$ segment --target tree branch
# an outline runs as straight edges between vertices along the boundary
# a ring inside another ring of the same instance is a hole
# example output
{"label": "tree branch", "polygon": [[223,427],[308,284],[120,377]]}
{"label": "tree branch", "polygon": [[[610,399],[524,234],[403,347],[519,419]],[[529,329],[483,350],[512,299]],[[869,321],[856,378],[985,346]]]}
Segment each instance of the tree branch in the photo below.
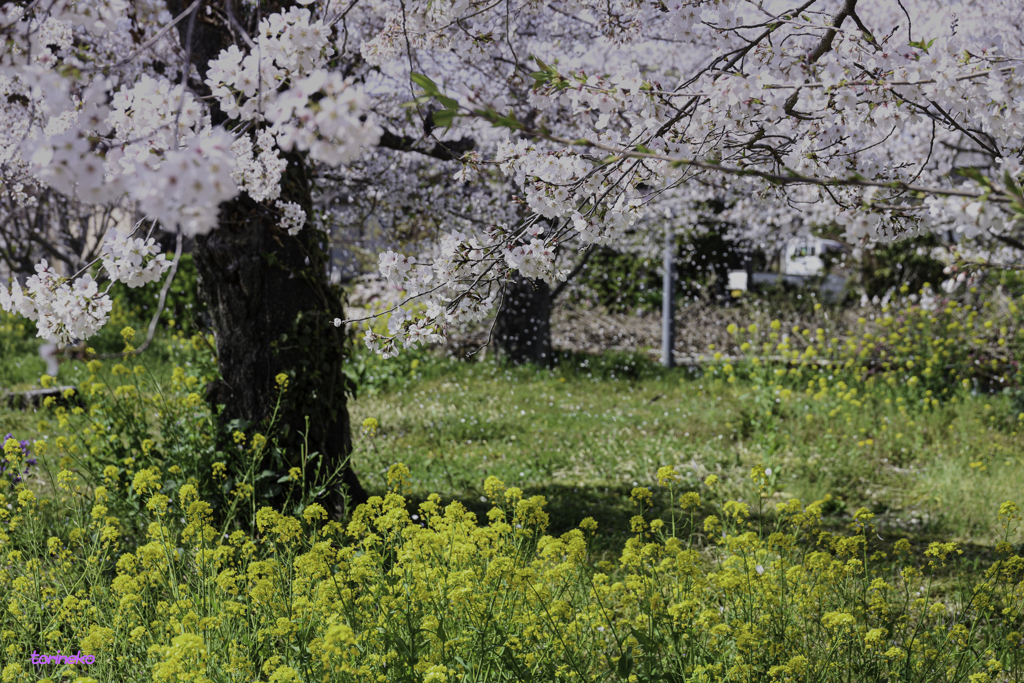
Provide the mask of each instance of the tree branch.
{"label": "tree branch", "polygon": [[897,180],[889,181],[877,181],[854,176],[845,178],[823,178],[792,173],[785,175],[750,168],[732,167],[717,163],[671,156],[656,153],[627,150],[582,138],[574,140],[560,137],[543,130],[522,130],[521,134],[570,146],[589,147],[602,150],[623,158],[648,159],[667,162],[680,167],[693,167],[726,175],[756,177],[780,185],[809,185],[825,187],[878,187],[937,196],[956,196],[972,198],[986,198],[990,201],[1006,203],[1013,198],[1001,192],[987,192],[962,190],[951,188],[920,186]]}
{"label": "tree branch", "polygon": [[1017,250],[1024,252],[1024,242],[1010,236],[992,233],[990,233],[995,239]]}
{"label": "tree branch", "polygon": [[474,139],[465,137],[455,141],[445,142],[437,142],[432,148],[426,149],[418,146],[422,139],[416,139],[409,136],[399,136],[385,129],[377,146],[398,151],[407,151],[414,152],[442,160],[458,160],[465,152],[475,149],[476,144]]}
{"label": "tree branch", "polygon": [[808,63],[814,63],[825,54],[832,49],[832,45],[839,28],[846,18],[854,14],[857,0],[845,0],[843,7],[834,15],[831,24],[831,28],[827,31],[813,51],[807,57]]}
{"label": "tree branch", "polygon": [[586,251],[586,252],[580,263],[576,265],[563,282],[562,282],[552,291],[551,298],[552,302],[565,290],[568,285],[581,271],[586,265],[589,260],[596,249],[592,247]]}

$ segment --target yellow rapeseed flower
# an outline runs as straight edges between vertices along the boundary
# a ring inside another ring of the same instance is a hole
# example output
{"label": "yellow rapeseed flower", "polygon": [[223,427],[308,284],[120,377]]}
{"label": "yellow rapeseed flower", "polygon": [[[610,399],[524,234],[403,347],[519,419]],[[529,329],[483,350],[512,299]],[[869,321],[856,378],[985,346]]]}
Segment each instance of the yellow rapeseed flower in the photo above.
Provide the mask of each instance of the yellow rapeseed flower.
{"label": "yellow rapeseed flower", "polygon": [[685,510],[698,508],[700,504],[700,497],[698,493],[694,492],[687,492],[682,494],[679,499],[681,508]]}
{"label": "yellow rapeseed flower", "polygon": [[679,474],[673,466],[663,466],[657,472],[657,478],[659,485],[666,486],[681,480],[681,478]]}
{"label": "yellow rapeseed flower", "polygon": [[648,487],[636,487],[632,489],[630,497],[632,502],[636,505],[646,506],[650,507],[653,500],[653,493]]}
{"label": "yellow rapeseed flower", "polygon": [[156,490],[162,487],[159,470],[155,467],[151,467],[137,472],[134,477],[132,484],[135,491],[141,495],[148,493],[151,489]]}
{"label": "yellow rapeseed flower", "polygon": [[262,451],[265,446],[267,442],[267,438],[263,435],[257,432],[252,438],[250,447],[253,452],[258,452]]}

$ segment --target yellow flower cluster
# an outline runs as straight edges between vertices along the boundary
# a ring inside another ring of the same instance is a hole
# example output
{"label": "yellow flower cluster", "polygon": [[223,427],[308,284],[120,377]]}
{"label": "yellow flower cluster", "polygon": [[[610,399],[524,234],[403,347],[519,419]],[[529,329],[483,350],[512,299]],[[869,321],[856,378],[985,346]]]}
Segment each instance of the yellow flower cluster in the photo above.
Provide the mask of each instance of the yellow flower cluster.
{"label": "yellow flower cluster", "polygon": [[[910,544],[898,544],[892,559],[878,546],[872,513],[860,509],[846,534],[821,526],[824,499],[806,505],[795,499],[772,501],[763,485],[768,471],[754,467],[749,498],[724,501],[715,515],[699,520],[700,494],[674,491],[681,478],[671,467],[658,472],[674,499],[669,518],[651,518],[652,490],[637,486],[631,495],[639,510],[617,565],[594,562],[590,540],[598,524],[590,519],[559,537],[547,535],[546,501],[489,477],[483,487],[492,504],[485,525],[461,504],[431,495],[413,511],[402,493],[409,484],[410,470],[399,463],[387,472],[392,491],[359,507],[346,525],[330,520],[324,507],[311,503],[296,517],[263,506],[255,515],[255,538],[240,530],[225,534],[211,525],[212,509],[191,483],[169,492],[156,467],[139,469],[130,480],[148,524],[144,537],[121,553],[120,521],[110,514],[111,491],[99,486],[88,503],[69,474],[61,473],[55,498],[36,498],[24,485],[0,492],[0,585],[6,608],[0,615],[0,631],[18,653],[34,644],[97,655],[91,674],[103,680],[188,681],[468,681],[490,676],[550,681],[659,680],[726,682],[947,680],[948,671],[989,681],[1022,680],[1021,621],[1024,610],[1024,558],[1006,547],[975,583],[953,592],[944,583],[959,554],[954,544],[934,542],[924,554],[933,566],[918,567],[910,558]],[[1020,508],[1008,501],[998,509],[1008,534],[1015,533]],[[25,669],[6,664],[5,679],[20,681]],[[717,479],[706,479],[707,498],[715,499]],[[46,529],[45,544],[28,542]]]}
{"label": "yellow flower cluster", "polygon": [[763,385],[782,401],[799,398],[832,406],[832,418],[848,407],[861,408],[867,395],[880,400],[910,396],[928,410],[954,398],[954,387],[996,389],[1024,384],[1024,343],[1024,319],[1014,301],[986,302],[977,306],[948,299],[936,299],[923,289],[920,296],[903,296],[881,308],[880,314],[858,319],[855,330],[839,330],[816,308],[816,322],[807,327],[794,326],[787,333],[778,319],[770,321],[768,334],[760,333],[756,325],[750,325],[744,338],[743,329],[732,323],[727,330],[737,343],[736,349],[748,362],[737,368],[720,352],[714,353],[715,364],[708,369],[712,376],[734,383],[738,376],[746,376]]}

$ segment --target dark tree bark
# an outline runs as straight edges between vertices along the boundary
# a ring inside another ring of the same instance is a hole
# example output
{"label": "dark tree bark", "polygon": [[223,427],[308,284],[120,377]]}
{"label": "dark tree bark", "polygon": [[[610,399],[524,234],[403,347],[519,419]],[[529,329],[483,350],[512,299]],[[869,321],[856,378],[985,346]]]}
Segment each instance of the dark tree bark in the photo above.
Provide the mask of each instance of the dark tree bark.
{"label": "dark tree bark", "polygon": [[[290,385],[278,412],[278,441],[284,452],[284,461],[261,463],[261,470],[275,470],[282,476],[289,467],[298,466],[303,447],[323,455],[323,470],[332,471],[343,464],[343,480],[351,504],[364,502],[367,496],[347,461],[353,447],[346,400],[347,379],[342,371],[346,350],[344,331],[333,327],[333,318],[344,318],[340,291],[328,282],[325,241],[308,225],[295,237],[277,228],[277,214],[244,196],[222,205],[218,228],[195,242],[194,255],[201,295],[207,304],[217,344],[221,380],[208,388],[208,400],[224,407],[220,417],[225,425],[237,420],[253,425],[269,417],[279,397],[274,378],[282,372],[290,376]],[[202,97],[210,94],[205,82],[209,62],[231,44],[240,44],[241,29],[254,36],[259,14],[247,4],[228,0],[207,0],[177,25],[180,41],[199,77],[188,79],[189,88]],[[476,145],[472,139],[418,147],[415,139],[386,132],[379,145],[443,159],[456,158]],[[311,217],[311,190],[304,156],[290,154],[281,199],[299,203]],[[335,517],[344,514],[342,494],[337,488],[329,492],[325,506]],[[265,0],[259,4],[263,16],[288,8],[295,0]],[[168,10],[177,16],[191,4],[188,0],[167,0]],[[212,102],[211,119],[215,125],[227,123],[227,117]],[[303,476],[311,479],[315,467],[308,467]]]}
{"label": "dark tree bark", "polygon": [[[276,227],[278,218],[245,195],[222,206],[218,229],[196,240],[194,254],[200,292],[207,306],[216,338],[221,379],[207,390],[212,403],[224,406],[220,416],[224,425],[236,420],[254,424],[271,416],[279,395],[275,379],[280,372],[289,375],[289,384],[278,409],[279,426],[276,435],[285,453],[286,462],[264,462],[259,471],[269,469],[284,475],[289,467],[301,465],[301,448],[321,454],[323,474],[342,467],[343,481],[354,504],[365,502],[366,494],[347,461],[352,449],[346,398],[347,379],[341,370],[346,357],[344,331],[331,323],[335,317],[343,317],[341,293],[328,282],[324,247],[317,232],[308,225],[295,237]],[[301,158],[290,158],[283,196],[310,209],[309,188]],[[334,487],[327,498],[329,512],[337,516],[345,514],[341,491]],[[306,467],[305,478],[312,479],[316,465]]]}
{"label": "dark tree bark", "polygon": [[551,340],[552,293],[548,284],[542,280],[532,281],[517,273],[507,286],[503,303],[497,315],[494,327],[494,342],[500,356],[515,364],[532,363],[549,368],[554,361]]}
{"label": "dark tree bark", "polygon": [[[277,227],[278,214],[243,195],[222,205],[217,229],[196,239],[194,251],[200,294],[207,305],[216,341],[221,379],[207,388],[208,401],[223,408],[220,419],[225,426],[236,420],[255,426],[273,413],[279,394],[275,379],[280,372],[289,375],[289,384],[277,412],[276,438],[284,456],[275,461],[268,457],[257,471],[272,470],[283,476],[289,467],[302,466],[302,452],[321,454],[322,462],[310,461],[302,476],[311,481],[319,464],[323,475],[340,468],[350,504],[364,503],[367,497],[348,461],[352,450],[351,429],[347,408],[347,379],[342,370],[346,355],[345,332],[331,323],[336,318],[344,318],[341,291],[328,282],[326,240],[308,224],[294,237]],[[191,16],[178,24],[179,37],[200,77],[189,81],[191,89],[202,95],[209,61],[235,40],[227,20],[232,8],[221,1],[208,3],[218,11],[208,16],[199,5]],[[281,200],[296,202],[312,217],[311,188],[303,155],[291,154],[282,184]],[[321,501],[334,518],[345,515],[341,486],[333,486]],[[265,479],[270,497],[262,500],[270,505],[284,501],[276,476]],[[241,3],[234,3],[234,14],[242,24],[254,29],[255,15]],[[184,10],[188,2],[169,0],[168,7],[174,14]],[[263,10],[268,13],[286,7],[291,2],[273,2]],[[226,117],[214,106],[213,123],[225,123]]]}

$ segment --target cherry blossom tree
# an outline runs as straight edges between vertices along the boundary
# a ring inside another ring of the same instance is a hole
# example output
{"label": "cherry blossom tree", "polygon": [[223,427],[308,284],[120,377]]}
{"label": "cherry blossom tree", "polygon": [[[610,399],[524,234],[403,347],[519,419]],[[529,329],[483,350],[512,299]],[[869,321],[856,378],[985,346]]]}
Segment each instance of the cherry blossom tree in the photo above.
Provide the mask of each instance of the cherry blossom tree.
{"label": "cherry blossom tree", "polygon": [[[440,71],[418,79],[425,93],[445,107],[441,119],[481,119],[519,134],[504,144],[495,160],[515,179],[538,217],[560,221],[540,238],[525,232],[538,224],[527,221],[512,231],[495,231],[489,242],[453,241],[448,248],[471,285],[511,268],[553,280],[560,277],[551,260],[554,247],[576,237],[589,244],[614,243],[645,211],[652,194],[711,175],[731,177],[751,194],[773,191],[780,202],[800,207],[808,223],[838,222],[851,242],[865,245],[909,236],[923,230],[954,230],[969,240],[985,236],[1017,249],[1022,204],[1019,186],[1022,127],[1020,15],[1010,3],[995,1],[947,8],[937,3],[848,2],[767,6],[755,3],[616,4],[612,7],[574,3],[569,14],[589,23],[604,63],[593,65],[552,45],[531,46],[532,63],[520,73],[534,82],[530,113],[509,111],[459,87],[456,74]],[[417,342],[424,330],[441,331],[445,322],[401,315],[393,338],[367,340],[392,353],[394,340]],[[415,268],[395,270],[402,259],[391,254],[381,268],[418,291]],[[474,315],[491,302],[466,290],[451,298]],[[450,39],[469,41],[498,26],[497,9],[490,23],[475,13],[476,33]],[[418,46],[438,41],[435,32],[417,32]],[[640,55],[628,67],[614,55]],[[387,56],[401,60],[396,37]],[[435,84],[446,79],[455,84],[450,89]]]}
{"label": "cherry blossom tree", "polygon": [[[515,210],[466,218],[473,229],[446,220],[431,254],[415,256],[389,251],[380,255],[380,273],[409,296],[390,311],[389,334],[367,333],[365,343],[385,356],[442,338],[453,323],[487,318],[515,276],[556,285],[570,276],[573,262],[557,258],[579,246],[615,245],[674,189],[725,177],[734,192],[799,210],[809,223],[837,222],[851,241],[865,246],[929,230],[954,230],[966,240],[996,240],[1012,251],[999,256],[1019,264],[1024,81],[1021,17],[1013,0],[949,4],[935,0],[674,0],[663,2],[560,0],[550,3],[472,0],[210,1],[43,0],[0,4],[1,172],[6,186],[41,187],[96,207],[124,203],[144,218],[132,236],[104,241],[97,263],[111,280],[140,286],[162,277],[170,265],[148,236],[154,226],[196,237],[195,261],[217,336],[223,382],[209,392],[226,420],[256,421],[268,411],[279,371],[295,377],[285,411],[286,437],[297,448],[308,415],[310,445],[338,461],[349,454],[341,299],[327,278],[324,210],[313,199],[331,191],[323,179],[361,164],[371,177],[414,157],[460,163],[448,183],[453,186],[497,169],[516,189]],[[57,343],[87,337],[106,322],[110,302],[90,271],[66,279],[41,260],[33,277],[0,290],[0,305],[37,321],[40,335]]]}

